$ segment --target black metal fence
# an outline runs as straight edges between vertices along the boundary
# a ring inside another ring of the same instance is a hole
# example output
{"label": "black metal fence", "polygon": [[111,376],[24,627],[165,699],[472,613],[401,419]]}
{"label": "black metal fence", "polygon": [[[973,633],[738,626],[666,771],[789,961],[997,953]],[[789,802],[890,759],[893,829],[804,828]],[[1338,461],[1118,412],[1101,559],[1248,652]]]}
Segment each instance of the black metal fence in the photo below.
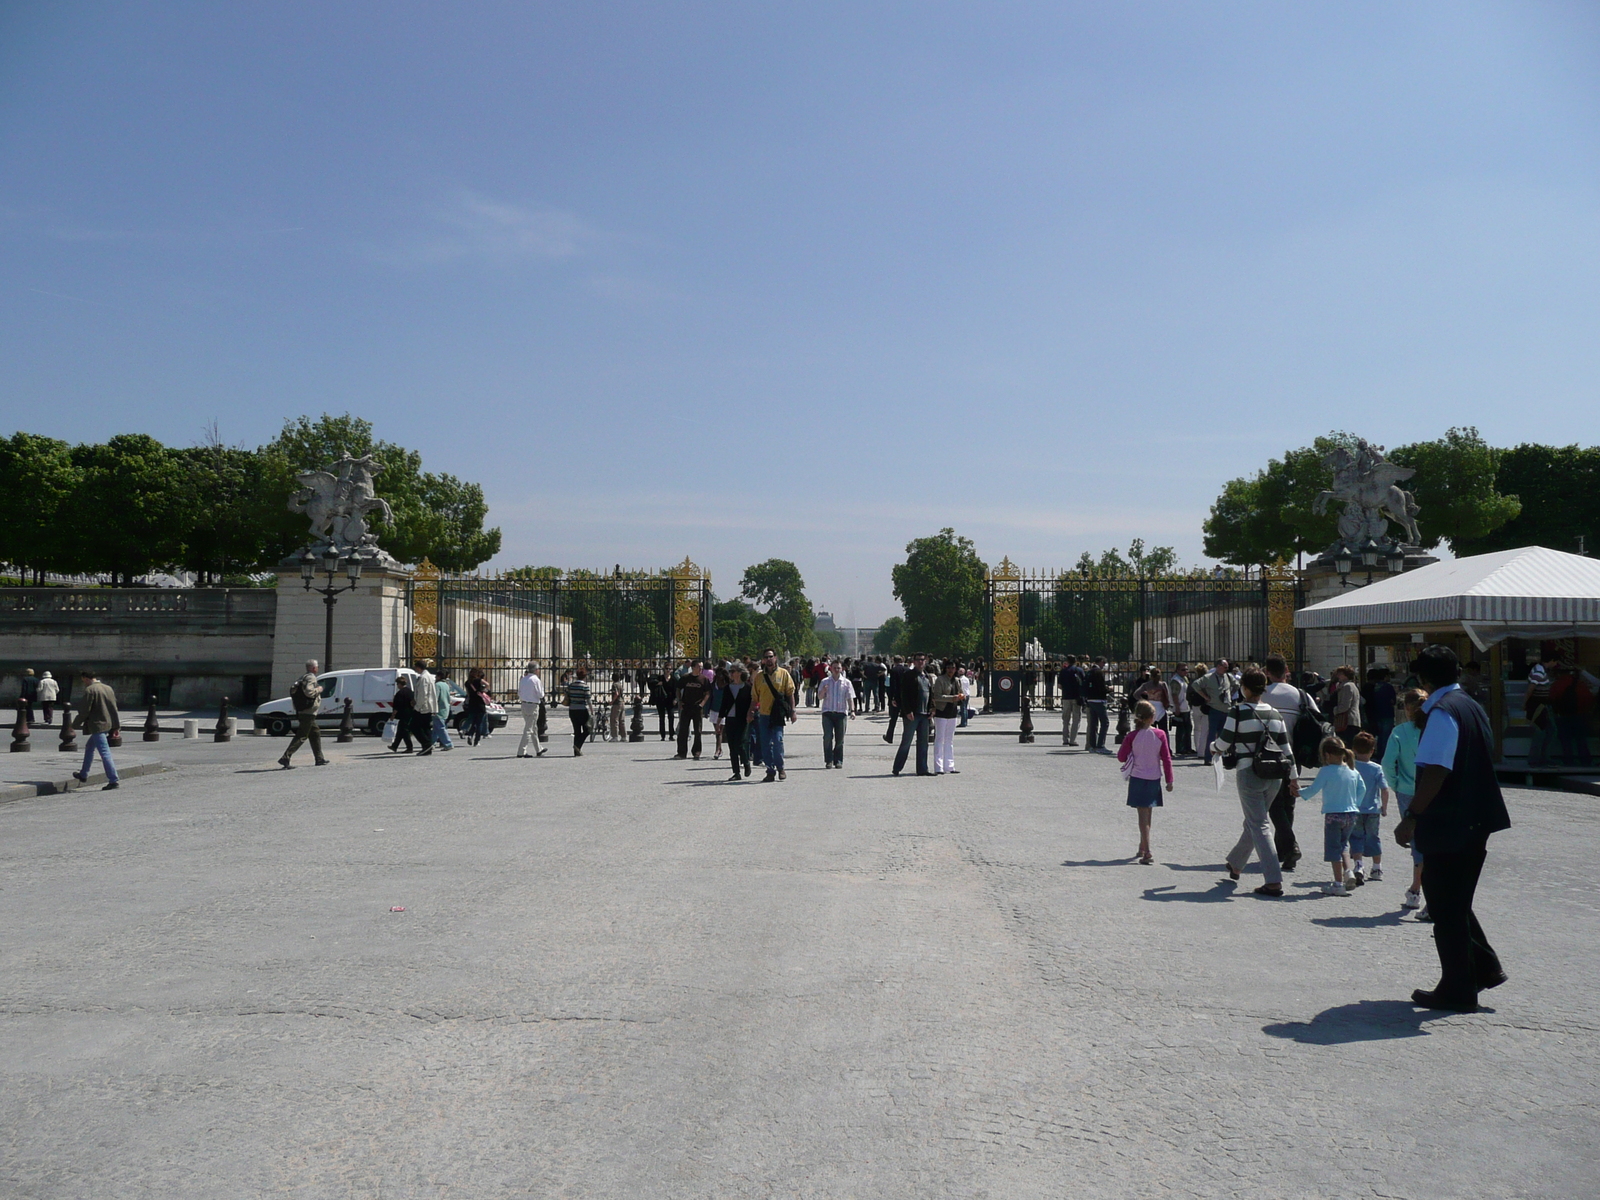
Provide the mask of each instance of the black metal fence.
{"label": "black metal fence", "polygon": [[630,698],[652,672],[666,672],[683,659],[700,657],[710,643],[711,585],[709,575],[688,562],[668,571],[573,572],[533,577],[450,577],[420,568],[408,587],[409,658],[431,660],[460,680],[474,667],[483,669],[496,696],[512,697],[526,663],[538,664],[548,689],[559,684],[568,671],[584,666],[597,697],[621,681]]}
{"label": "black metal fence", "polygon": [[1154,664],[1259,660],[1276,651],[1297,667],[1300,656],[1292,615],[1303,602],[1303,589],[1290,571],[1272,571],[1217,578],[1098,578],[1069,573],[1026,573],[1006,562],[988,577],[985,613],[985,657],[999,670],[1018,670],[1041,658],[1057,660],[1068,654]]}

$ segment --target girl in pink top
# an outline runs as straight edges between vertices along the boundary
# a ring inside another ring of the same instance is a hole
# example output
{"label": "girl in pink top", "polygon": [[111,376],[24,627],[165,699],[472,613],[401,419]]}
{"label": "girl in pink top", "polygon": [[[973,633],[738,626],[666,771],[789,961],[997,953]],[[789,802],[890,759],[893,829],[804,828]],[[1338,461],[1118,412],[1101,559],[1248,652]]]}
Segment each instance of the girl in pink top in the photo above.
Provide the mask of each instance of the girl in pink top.
{"label": "girl in pink top", "polygon": [[1165,791],[1173,790],[1173,774],[1170,747],[1166,733],[1152,726],[1157,715],[1151,702],[1141,700],[1134,707],[1136,729],[1122,740],[1117,756],[1128,784],[1127,805],[1137,809],[1140,841],[1136,859],[1145,866],[1153,864],[1150,842],[1151,819],[1154,807],[1162,806],[1162,778],[1165,777]]}

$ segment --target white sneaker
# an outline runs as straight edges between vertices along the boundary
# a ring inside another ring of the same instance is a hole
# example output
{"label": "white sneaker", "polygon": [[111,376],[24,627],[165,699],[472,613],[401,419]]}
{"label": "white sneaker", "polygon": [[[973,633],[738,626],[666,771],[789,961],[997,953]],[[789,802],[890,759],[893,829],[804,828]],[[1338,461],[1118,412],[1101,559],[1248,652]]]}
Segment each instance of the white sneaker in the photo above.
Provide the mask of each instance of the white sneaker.
{"label": "white sneaker", "polygon": [[1336,896],[1348,896],[1349,893],[1345,885],[1341,882],[1331,882],[1323,885],[1323,889],[1324,894]]}
{"label": "white sneaker", "polygon": [[1408,889],[1405,893],[1402,902],[1402,909],[1412,910],[1420,908],[1422,903],[1419,891]]}
{"label": "white sneaker", "polygon": [[1368,878],[1374,882],[1383,880],[1383,872],[1381,866],[1374,865]]}

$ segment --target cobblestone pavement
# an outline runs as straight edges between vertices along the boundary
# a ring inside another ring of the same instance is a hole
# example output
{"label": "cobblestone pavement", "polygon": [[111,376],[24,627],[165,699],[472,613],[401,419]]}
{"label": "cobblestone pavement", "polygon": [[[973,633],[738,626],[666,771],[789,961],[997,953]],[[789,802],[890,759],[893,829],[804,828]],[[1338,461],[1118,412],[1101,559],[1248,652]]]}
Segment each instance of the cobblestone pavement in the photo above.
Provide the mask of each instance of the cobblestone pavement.
{"label": "cobblestone pavement", "polygon": [[673,762],[662,743],[598,745],[576,760],[558,735],[549,758],[518,762],[512,735],[426,760],[384,754],[370,738],[339,748],[329,769],[271,770],[280,742],[247,739],[108,793],[82,792],[0,806],[0,1195],[9,1198],[453,1197],[1577,1197],[1600,1193],[1600,1021],[1584,1000],[1597,992],[1597,810],[1593,797],[1510,792],[1515,829],[1495,838],[1478,908],[1513,977],[1478,1015],[1421,1014],[1404,997],[1437,977],[1428,928],[1398,914],[1404,867],[1342,900],[1313,894],[1323,869],[1308,858],[1277,903],[1219,881],[1239,806],[1190,766],[1155,823],[1156,867],[1130,863],[1136,833],[1114,760],[990,736],[958,739],[958,776],[894,779],[876,724],[854,723],[844,772],[823,771],[815,716],[793,731],[787,783],[727,785],[722,762]]}

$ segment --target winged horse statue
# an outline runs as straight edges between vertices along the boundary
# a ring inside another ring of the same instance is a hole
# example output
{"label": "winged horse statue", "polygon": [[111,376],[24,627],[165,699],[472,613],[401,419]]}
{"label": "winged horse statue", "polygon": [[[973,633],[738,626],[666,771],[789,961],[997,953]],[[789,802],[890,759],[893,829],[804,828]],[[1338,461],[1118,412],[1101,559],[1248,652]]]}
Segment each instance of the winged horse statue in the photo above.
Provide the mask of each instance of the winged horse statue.
{"label": "winged horse statue", "polygon": [[1413,495],[1398,485],[1413,477],[1416,471],[1385,460],[1382,448],[1359,439],[1354,450],[1340,446],[1324,456],[1322,461],[1333,471],[1333,488],[1321,492],[1313,503],[1313,511],[1320,515],[1326,511],[1330,501],[1342,502],[1343,508],[1337,527],[1342,544],[1355,547],[1367,540],[1382,542],[1388,539],[1388,520],[1396,521],[1405,533],[1407,544],[1420,544],[1420,534],[1415,520],[1420,510]]}

